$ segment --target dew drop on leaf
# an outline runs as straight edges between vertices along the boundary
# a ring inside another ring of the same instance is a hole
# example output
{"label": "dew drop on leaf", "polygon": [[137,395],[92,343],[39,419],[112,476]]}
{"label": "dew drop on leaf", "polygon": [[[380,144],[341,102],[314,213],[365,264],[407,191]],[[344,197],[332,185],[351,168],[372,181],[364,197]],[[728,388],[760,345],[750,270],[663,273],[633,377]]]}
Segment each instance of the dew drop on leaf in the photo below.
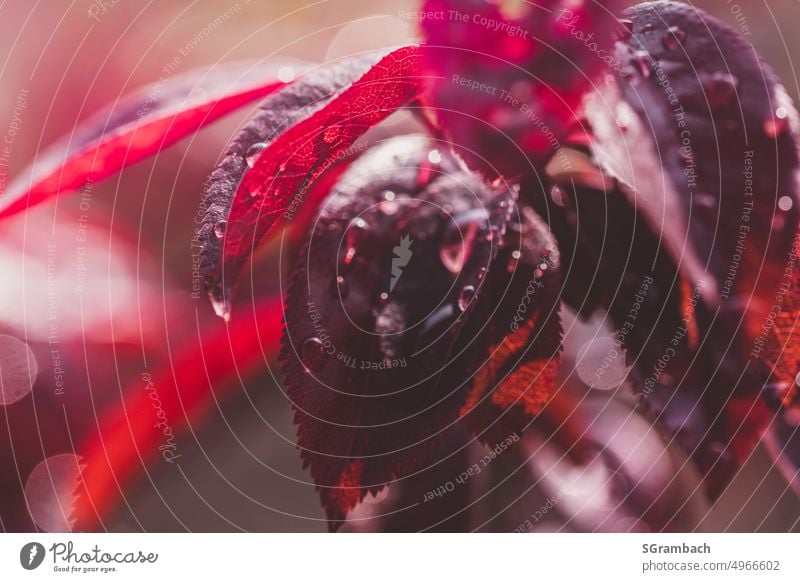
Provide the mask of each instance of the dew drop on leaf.
{"label": "dew drop on leaf", "polygon": [[630,39],[633,33],[634,28],[634,24],[632,20],[627,19],[623,19],[619,21],[620,26],[619,26],[617,38],[621,41],[626,41]]}
{"label": "dew drop on leaf", "polygon": [[335,297],[341,297],[341,299],[346,299],[349,293],[349,286],[346,280],[343,276],[339,275],[334,279],[330,289],[331,295]]}
{"label": "dew drop on leaf", "polygon": [[462,289],[460,294],[458,300],[457,304],[460,311],[464,312],[468,307],[470,303],[474,297],[476,292],[475,287],[471,285],[467,285]]}
{"label": "dew drop on leaf", "polygon": [[393,200],[386,200],[380,203],[378,207],[380,212],[387,216],[391,216],[395,214],[399,209],[399,203]]}
{"label": "dew drop on leaf", "polygon": [[367,235],[369,234],[367,222],[362,218],[358,217],[351,222],[345,234],[345,250],[341,265],[345,270],[352,264],[353,260],[358,252],[365,247]]}
{"label": "dew drop on leaf", "polygon": [[651,74],[650,59],[650,55],[645,51],[637,51],[631,59],[630,63],[645,79],[649,78]]}
{"label": "dew drop on leaf", "polygon": [[259,142],[250,146],[247,150],[245,154],[245,161],[249,168],[253,168],[255,164],[263,150],[267,147],[267,144],[263,142]]}
{"label": "dew drop on leaf", "polygon": [[318,337],[313,337],[305,340],[302,345],[301,350],[301,359],[306,368],[312,371],[319,371],[325,364],[327,360],[327,356],[325,352],[325,347],[322,341]]}
{"label": "dew drop on leaf", "polygon": [[445,231],[440,246],[440,260],[447,270],[455,274],[460,272],[472,253],[477,233],[486,220],[486,210],[479,210],[470,212],[456,218]]}
{"label": "dew drop on leaf", "polygon": [[223,220],[219,220],[214,226],[214,232],[215,236],[219,239],[223,238],[225,234],[227,226],[227,221]]}
{"label": "dew drop on leaf", "polygon": [[212,296],[211,297],[211,301],[212,307],[216,315],[226,321],[230,321],[230,310],[228,304],[224,300],[220,300]]}
{"label": "dew drop on leaf", "polygon": [[521,252],[518,250],[513,250],[507,264],[507,271],[511,273],[517,269],[521,256]]}
{"label": "dew drop on leaf", "polygon": [[763,127],[765,133],[768,137],[777,138],[784,132],[787,126],[787,121],[786,117],[779,117],[776,112],[776,115],[766,120]]}
{"label": "dew drop on leaf", "polygon": [[674,26],[669,28],[662,38],[662,44],[666,50],[677,50],[685,40],[687,35],[686,31],[679,27]]}
{"label": "dew drop on leaf", "polygon": [[550,197],[555,204],[560,207],[565,207],[567,203],[568,199],[566,194],[562,188],[558,186],[554,186],[551,190]]}
{"label": "dew drop on leaf", "polygon": [[712,108],[717,108],[729,105],[734,99],[737,93],[738,80],[732,74],[719,72],[711,76],[704,85],[704,90],[709,103]]}

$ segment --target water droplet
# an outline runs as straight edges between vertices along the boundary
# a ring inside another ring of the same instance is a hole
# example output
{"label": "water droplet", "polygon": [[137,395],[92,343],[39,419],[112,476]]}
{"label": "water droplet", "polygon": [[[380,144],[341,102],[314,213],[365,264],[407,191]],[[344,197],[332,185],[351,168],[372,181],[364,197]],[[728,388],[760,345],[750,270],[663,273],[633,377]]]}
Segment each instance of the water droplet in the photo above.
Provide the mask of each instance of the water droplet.
{"label": "water droplet", "polygon": [[304,341],[301,348],[301,359],[306,368],[312,371],[319,371],[325,364],[327,360],[326,348],[322,340],[316,337],[311,337]]}
{"label": "water droplet", "polygon": [[788,117],[788,111],[786,107],[782,106],[781,106],[776,109],[775,116],[780,119],[784,119]]}
{"label": "water droplet", "polygon": [[467,309],[470,303],[475,296],[476,291],[474,286],[470,285],[466,285],[462,290],[459,296],[457,303],[459,310],[463,312]]}
{"label": "water droplet", "polygon": [[727,73],[715,73],[704,83],[703,88],[709,103],[712,108],[717,108],[726,106],[732,103],[737,93],[738,79],[732,75]]}
{"label": "water droplet", "polygon": [[245,154],[245,161],[247,165],[251,168],[253,168],[264,149],[267,147],[267,143],[260,142],[252,145],[248,148]]}
{"label": "water droplet", "polygon": [[634,24],[632,20],[626,19],[621,19],[619,23],[617,38],[622,41],[626,41],[630,39],[633,33],[634,28]]}
{"label": "water droplet", "polygon": [[487,271],[487,268],[485,267],[481,267],[478,271],[477,275],[478,279],[479,280],[483,280]]}
{"label": "water droplet", "polygon": [[645,51],[638,51],[633,54],[629,64],[643,77],[646,79],[650,77],[651,73],[651,67],[650,63],[651,59],[649,53]]}
{"label": "water droplet", "polygon": [[386,292],[382,292],[381,294],[380,292],[379,298],[380,302],[385,303],[387,300],[388,302],[389,294]]}
{"label": "water droplet", "polygon": [[468,260],[472,253],[478,231],[485,223],[488,217],[486,209],[477,209],[460,215],[453,220],[445,231],[440,246],[440,260],[447,270],[455,274],[459,273]]}
{"label": "water droplet", "polygon": [[393,200],[385,200],[378,205],[378,210],[385,215],[390,216],[394,215],[399,209],[399,203]]}
{"label": "water droplet", "polygon": [[667,31],[662,38],[662,45],[667,50],[677,50],[684,42],[687,35],[686,31],[679,27],[674,26],[667,29]]}
{"label": "water droplet", "polygon": [[278,69],[277,74],[278,80],[284,83],[288,83],[292,82],[295,78],[295,73],[292,67],[285,66]]}
{"label": "water droplet", "polygon": [[793,206],[793,199],[789,196],[782,196],[778,201],[778,206],[780,210],[785,211],[789,211]]}
{"label": "water droplet", "polygon": [[326,128],[323,132],[322,139],[327,144],[331,144],[335,142],[339,137],[341,133],[341,128],[337,125],[333,125]]}
{"label": "water droplet", "polygon": [[764,131],[767,136],[773,138],[778,138],[785,130],[787,126],[787,118],[785,117],[781,118],[776,115],[766,120],[763,126]]}
{"label": "water droplet", "polygon": [[396,197],[396,195],[393,191],[389,190],[388,190],[384,192],[383,196],[384,200],[389,201],[394,201]]}
{"label": "water droplet", "polygon": [[436,149],[434,149],[429,152],[427,157],[429,162],[433,164],[437,164],[441,163],[442,159],[441,153]]}
{"label": "water droplet", "polygon": [[521,252],[518,250],[514,250],[511,254],[507,264],[507,271],[510,273],[514,272],[517,268],[521,257]]}
{"label": "water droplet", "polygon": [[566,194],[562,188],[558,186],[554,186],[551,190],[550,195],[551,199],[557,206],[564,207],[566,206],[568,199]]}
{"label": "water droplet", "polygon": [[349,293],[349,286],[343,276],[339,275],[333,281],[330,287],[330,292],[331,296],[335,297],[339,297],[343,300],[346,299]]}
{"label": "water droplet", "polygon": [[23,398],[30,392],[38,374],[38,363],[30,347],[24,342],[10,335],[0,335],[0,406],[9,405]]}
{"label": "water droplet", "polygon": [[214,233],[217,239],[222,239],[225,234],[227,226],[227,220],[219,220],[214,226]]}
{"label": "water droplet", "polygon": [[226,322],[230,321],[230,305],[227,301],[218,299],[212,296],[211,299],[212,307],[216,315],[222,318]]}
{"label": "water droplet", "polygon": [[76,498],[76,490],[79,484],[81,469],[80,459],[76,455],[67,453],[51,456],[37,464],[31,472],[25,486],[24,495],[29,514],[38,527],[49,532],[70,532],[74,524],[74,519],[71,514]]}
{"label": "water droplet", "polygon": [[352,264],[353,260],[360,249],[364,249],[367,242],[367,237],[369,233],[366,221],[362,217],[358,217],[352,220],[345,234],[345,250],[342,263],[342,269],[345,270]]}

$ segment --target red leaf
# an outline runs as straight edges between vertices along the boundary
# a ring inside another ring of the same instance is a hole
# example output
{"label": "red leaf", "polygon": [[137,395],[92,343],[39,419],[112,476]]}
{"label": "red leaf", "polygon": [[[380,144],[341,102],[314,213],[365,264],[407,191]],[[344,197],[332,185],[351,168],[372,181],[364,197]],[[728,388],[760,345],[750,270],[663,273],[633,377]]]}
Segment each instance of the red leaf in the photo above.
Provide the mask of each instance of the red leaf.
{"label": "red leaf", "polygon": [[[73,132],[38,155],[34,163],[9,185],[5,192],[0,194],[0,217],[15,213],[37,204],[57,194],[78,189],[88,182],[98,182],[135,163],[152,155],[219,118],[286,85],[278,79],[279,64],[255,65],[251,63],[226,64],[211,71],[191,72],[167,81],[159,81],[140,90],[81,123]],[[292,61],[294,71],[306,68]]]}
{"label": "red leaf", "polygon": [[[250,313],[208,335],[197,338],[197,342],[188,345],[170,361],[155,371],[133,381],[125,393],[124,401],[108,409],[100,418],[97,430],[79,446],[77,452],[85,465],[81,485],[72,516],[76,521],[76,530],[93,529],[107,517],[119,501],[123,491],[159,451],[159,444],[164,442],[166,434],[159,424],[164,418],[169,419],[169,429],[176,435],[189,424],[197,422],[214,400],[222,397],[225,391],[240,386],[233,379],[252,371],[277,352],[280,335],[281,301],[270,299],[255,305]],[[159,411],[154,406],[151,393],[157,395],[160,405]]]}
{"label": "red leaf", "polygon": [[[304,198],[310,186],[367,130],[416,97],[420,86],[420,57],[418,47],[404,47],[396,50],[381,58],[375,55],[349,60],[322,70],[268,100],[262,107],[263,111],[229,146],[226,158],[215,172],[206,198],[207,210],[202,231],[207,288],[218,313],[228,317],[231,303],[231,291],[238,275],[259,242],[280,220],[291,221],[302,207],[313,202]],[[264,147],[252,168],[248,170],[248,150],[260,142]]]}

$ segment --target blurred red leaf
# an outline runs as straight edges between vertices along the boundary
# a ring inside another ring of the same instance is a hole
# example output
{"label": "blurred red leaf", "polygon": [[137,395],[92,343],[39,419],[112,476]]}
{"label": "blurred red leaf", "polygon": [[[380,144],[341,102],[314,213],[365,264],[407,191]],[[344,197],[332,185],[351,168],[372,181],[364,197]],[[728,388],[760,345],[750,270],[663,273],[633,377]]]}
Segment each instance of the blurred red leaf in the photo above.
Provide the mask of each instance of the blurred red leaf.
{"label": "blurred red leaf", "polygon": [[[212,332],[205,330],[160,368],[133,381],[124,394],[124,401],[114,404],[99,417],[97,427],[76,450],[85,465],[72,516],[79,530],[93,529],[109,516],[133,478],[142,472],[142,467],[159,453],[159,444],[165,441],[165,430],[161,425],[167,418],[170,431],[177,436],[184,427],[198,421],[210,406],[227,391],[240,385],[235,379],[256,369],[278,352],[282,311],[281,300],[268,299],[254,305],[251,313],[244,314],[233,323],[222,326]],[[157,395],[160,407],[154,407],[152,392]]]}
{"label": "blurred red leaf", "polygon": [[194,71],[166,81],[160,80],[113,104],[106,110],[94,115],[75,128],[73,132],[39,154],[32,165],[21,173],[0,196],[0,217],[21,211],[60,193],[78,189],[88,182],[97,182],[160,151],[223,116],[286,85],[277,77],[280,67],[291,65],[293,73],[305,68],[294,61],[280,64],[257,65],[252,63],[227,64],[208,71]]}
{"label": "blurred red leaf", "polygon": [[438,16],[423,20],[422,26],[426,41],[425,64],[432,86],[430,94],[432,110],[454,142],[466,148],[463,154],[470,165],[491,176],[513,177],[533,173],[560,147],[560,141],[567,135],[585,92],[590,89],[598,73],[619,64],[608,59],[616,22],[614,14],[621,5],[620,0],[593,0],[589,2],[571,2],[563,0],[540,0],[536,2],[490,2],[483,0],[427,0],[423,5],[424,13]]}

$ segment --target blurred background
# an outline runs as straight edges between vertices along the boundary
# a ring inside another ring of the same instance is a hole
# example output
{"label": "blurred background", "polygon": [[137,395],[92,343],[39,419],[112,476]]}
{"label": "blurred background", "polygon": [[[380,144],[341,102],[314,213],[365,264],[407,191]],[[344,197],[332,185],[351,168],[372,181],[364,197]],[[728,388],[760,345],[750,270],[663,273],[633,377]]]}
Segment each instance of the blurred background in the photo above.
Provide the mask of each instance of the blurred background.
{"label": "blurred background", "polygon": [[[130,390],[144,390],[143,374],[167,365],[186,342],[221,328],[206,299],[192,299],[194,236],[204,180],[253,105],[114,177],[2,223],[0,234],[0,360],[4,397],[0,412],[0,530],[13,531],[61,526],[46,519],[53,498],[35,495],[36,487],[53,479],[75,480],[75,460],[69,456],[101,411]],[[417,6],[412,0],[231,1],[227,0],[53,0],[46,2],[10,0],[0,4],[0,133],[6,136],[0,183],[20,173],[42,148],[68,133],[93,112],[138,88],[199,67],[218,67],[235,60],[265,60],[279,55],[318,63],[368,49],[401,45],[417,38],[417,22],[406,15]],[[140,465],[120,507],[99,526],[110,531],[324,531],[326,527],[314,487],[300,462],[289,405],[274,377],[279,377],[274,362],[264,362],[259,370],[229,380],[230,384],[175,440],[179,463],[157,461]],[[526,460],[537,444],[528,437],[516,453],[502,456],[452,497],[447,507],[410,510],[394,516],[375,517],[424,498],[425,486],[411,481],[359,506],[353,529],[431,529],[501,531],[645,530],[653,526],[602,469],[582,471],[564,465],[554,453]],[[658,468],[675,488],[662,510],[677,517],[664,528],[721,531],[799,531],[800,503],[760,446],[720,500],[711,507],[701,500],[682,460]],[[745,34],[780,75],[795,100],[800,92],[794,61],[800,50],[797,0],[694,1]],[[603,407],[605,423],[654,441],[638,452],[640,465],[647,466],[650,454],[662,459],[663,444],[632,411],[633,400],[624,389],[614,392],[614,405]],[[267,251],[258,254],[253,270],[255,295],[277,290],[277,254]],[[486,453],[473,443],[427,482],[446,483]],[[602,327],[598,322],[571,326],[565,367],[574,366],[580,347]],[[612,397],[608,391],[593,390],[594,405]],[[395,127],[417,129],[411,121],[400,117]],[[73,487],[64,486],[60,500],[66,504]],[[576,391],[585,389],[575,377]]]}

